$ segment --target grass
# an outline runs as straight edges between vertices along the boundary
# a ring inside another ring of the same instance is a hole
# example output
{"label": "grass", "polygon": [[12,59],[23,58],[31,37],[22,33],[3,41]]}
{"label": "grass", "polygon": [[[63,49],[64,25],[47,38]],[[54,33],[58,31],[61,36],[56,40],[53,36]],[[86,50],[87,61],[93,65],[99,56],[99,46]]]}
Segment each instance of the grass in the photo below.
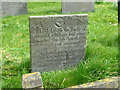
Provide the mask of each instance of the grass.
{"label": "grass", "polygon": [[[109,77],[118,75],[118,24],[117,26],[118,20],[118,14],[117,9],[112,6],[114,4],[110,3],[102,3],[100,4],[95,4],[95,11],[92,13],[87,13],[89,17],[88,22],[87,40],[86,47],[86,57],[84,61],[79,63],[78,67],[68,68],[66,71],[64,70],[61,71],[59,70],[55,72],[51,71],[52,72],[46,72],[42,73],[43,82],[45,88],[65,88],[71,86],[85,83],[90,82]],[[36,2],[37,3],[32,2],[28,2],[28,8],[29,14],[27,15],[14,16],[10,16],[3,18],[2,23],[2,88],[21,88],[21,77],[23,74],[30,73],[31,69],[30,64],[30,55],[29,24],[29,16],[46,15],[53,15],[62,14],[61,11],[61,3],[57,2],[52,3],[48,3]]]}

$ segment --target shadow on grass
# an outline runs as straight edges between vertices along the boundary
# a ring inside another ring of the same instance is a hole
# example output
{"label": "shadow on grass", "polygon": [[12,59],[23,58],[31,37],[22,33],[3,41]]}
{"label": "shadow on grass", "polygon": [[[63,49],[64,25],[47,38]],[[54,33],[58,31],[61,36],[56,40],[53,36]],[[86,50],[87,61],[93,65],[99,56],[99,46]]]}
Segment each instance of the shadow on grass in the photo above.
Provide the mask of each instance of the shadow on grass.
{"label": "shadow on grass", "polygon": [[29,15],[49,15],[52,14],[50,15],[59,14],[63,14],[61,12],[63,11],[60,9],[58,10],[47,10],[39,12],[29,12]]}
{"label": "shadow on grass", "polygon": [[2,72],[2,80],[3,84],[2,82],[2,88],[21,88],[22,87],[21,78],[23,74],[26,74],[31,72],[31,70],[30,66],[31,68],[30,63],[30,58],[25,58],[22,62],[18,64],[19,63],[14,63],[12,64],[11,62],[12,66],[8,66],[10,67],[8,69],[4,69]]}
{"label": "shadow on grass", "polygon": [[2,75],[3,77],[10,76],[17,76],[18,74],[22,75],[26,73],[30,73],[31,72],[30,59],[28,59],[30,58],[26,59],[20,63],[19,64],[17,63],[10,63],[10,65],[7,64],[7,66],[3,66],[3,67],[7,67],[9,68],[4,68],[2,71]]}
{"label": "shadow on grass", "polygon": [[115,47],[113,46],[117,47],[118,45],[118,37],[116,36],[113,37],[104,39],[102,37],[101,40],[97,41],[99,43],[103,46],[108,47],[113,47],[111,46]]}

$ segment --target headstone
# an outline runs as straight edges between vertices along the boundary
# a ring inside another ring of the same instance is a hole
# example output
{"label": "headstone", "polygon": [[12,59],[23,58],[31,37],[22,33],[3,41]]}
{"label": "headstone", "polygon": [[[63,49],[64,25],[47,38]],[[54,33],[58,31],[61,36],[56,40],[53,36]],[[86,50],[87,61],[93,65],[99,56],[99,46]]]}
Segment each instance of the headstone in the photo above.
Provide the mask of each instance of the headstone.
{"label": "headstone", "polygon": [[120,25],[120,0],[118,2],[118,22]]}
{"label": "headstone", "polygon": [[[23,0],[26,2],[9,2],[9,0],[5,2],[1,1],[3,2],[0,2],[0,10],[1,8],[1,4],[2,6],[2,17],[7,16],[14,16],[18,15],[27,14],[28,13],[27,4],[27,0]],[[0,13],[1,15],[1,11]]]}
{"label": "headstone", "polygon": [[[84,12],[93,12],[94,10],[94,0],[88,0],[85,2],[86,1],[82,2],[81,0],[62,0],[62,13],[71,13]],[[88,1],[90,2],[87,2]]]}
{"label": "headstone", "polygon": [[33,72],[35,73],[31,73],[22,75],[22,88],[27,88],[25,89],[30,88],[42,88],[43,86],[42,78],[41,77],[40,72]]}
{"label": "headstone", "polygon": [[1,0],[0,1],[0,17],[2,17],[2,4]]}
{"label": "headstone", "polygon": [[88,16],[87,14],[80,14],[76,15],[57,15],[39,16],[30,16],[30,42],[31,48],[30,46],[31,52],[31,68],[32,72],[38,72],[51,71],[55,71],[58,69],[66,69],[69,65],[69,67],[78,65],[79,62],[85,58],[86,37],[87,32]]}

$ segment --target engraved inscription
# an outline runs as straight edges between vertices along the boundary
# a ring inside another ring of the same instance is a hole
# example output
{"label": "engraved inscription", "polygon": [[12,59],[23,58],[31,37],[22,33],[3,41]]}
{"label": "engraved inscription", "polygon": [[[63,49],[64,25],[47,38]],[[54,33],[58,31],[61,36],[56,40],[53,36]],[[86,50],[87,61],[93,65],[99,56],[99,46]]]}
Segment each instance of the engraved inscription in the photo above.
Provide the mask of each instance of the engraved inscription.
{"label": "engraved inscription", "polygon": [[85,49],[87,30],[87,26],[88,20],[87,22],[88,16],[86,15],[59,15],[57,16],[48,16],[34,17],[30,17],[30,29],[31,53],[31,60],[32,72],[38,72],[51,71],[51,70],[55,71],[58,69],[65,69],[69,66],[76,66],[79,62],[79,61],[84,59],[85,55]]}

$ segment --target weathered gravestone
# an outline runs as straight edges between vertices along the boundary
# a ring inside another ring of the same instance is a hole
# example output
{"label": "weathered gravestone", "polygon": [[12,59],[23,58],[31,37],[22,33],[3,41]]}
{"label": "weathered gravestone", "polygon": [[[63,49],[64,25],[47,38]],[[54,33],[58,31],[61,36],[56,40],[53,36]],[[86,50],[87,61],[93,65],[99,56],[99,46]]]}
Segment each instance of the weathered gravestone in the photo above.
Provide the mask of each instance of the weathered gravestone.
{"label": "weathered gravestone", "polygon": [[35,73],[31,73],[22,75],[22,88],[26,89],[25,88],[27,89],[30,88],[37,88],[35,89],[40,88],[44,87],[43,86],[42,78],[40,74],[40,72],[33,72]]}
{"label": "weathered gravestone", "polygon": [[83,12],[93,12],[94,10],[94,0],[86,0],[88,1],[81,0],[83,1],[79,0],[62,0],[62,13],[70,13]]}
{"label": "weathered gravestone", "polygon": [[[27,14],[28,13],[27,4],[27,0],[24,0],[24,2],[18,2],[20,1],[16,2],[9,2],[11,0],[5,1],[7,2],[3,1],[0,1],[0,10],[2,6],[2,17],[7,16],[14,16],[18,15]],[[0,11],[0,13],[1,13],[1,12]]]}
{"label": "weathered gravestone", "polygon": [[78,15],[59,15],[41,16],[30,16],[30,32],[31,58],[31,68],[32,72],[36,72],[51,71],[51,70],[55,71],[58,69],[66,69],[67,66],[74,66],[78,65],[79,62],[85,58],[85,53],[86,39],[87,29],[88,19],[88,15],[86,14],[80,14]]}
{"label": "weathered gravestone", "polygon": [[0,17],[2,17],[2,4],[1,0],[0,1]]}

